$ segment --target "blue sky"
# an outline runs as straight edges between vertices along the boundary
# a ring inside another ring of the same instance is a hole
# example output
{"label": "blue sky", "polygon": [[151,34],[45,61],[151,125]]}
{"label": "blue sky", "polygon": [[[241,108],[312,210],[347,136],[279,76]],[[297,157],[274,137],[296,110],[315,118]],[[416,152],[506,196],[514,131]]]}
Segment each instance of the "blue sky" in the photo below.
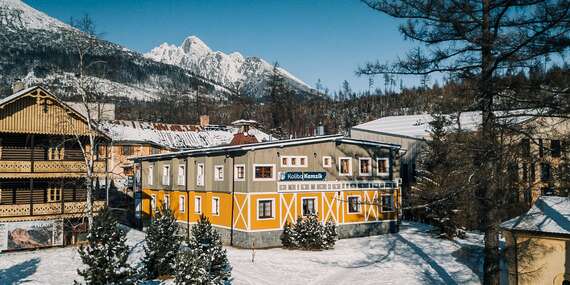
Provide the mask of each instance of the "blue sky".
{"label": "blue sky", "polygon": [[[357,0],[211,0],[166,0],[160,1],[138,0],[52,0],[24,0],[31,6],[65,22],[72,16],[77,18],[88,12],[95,21],[99,32],[104,32],[104,38],[140,52],[146,52],[164,42],[179,45],[187,36],[195,35],[202,39],[211,49],[226,52],[238,51],[246,56],[258,56],[270,62],[278,61],[280,65],[313,87],[319,77],[325,86],[332,90],[337,90],[346,78],[355,90],[368,90],[368,78],[356,78],[354,72],[359,65],[371,60],[388,61],[404,54],[414,44],[404,40],[398,32],[398,21],[372,10]],[[376,87],[383,87],[383,78],[376,77]],[[403,79],[406,85],[415,84],[417,79]]]}

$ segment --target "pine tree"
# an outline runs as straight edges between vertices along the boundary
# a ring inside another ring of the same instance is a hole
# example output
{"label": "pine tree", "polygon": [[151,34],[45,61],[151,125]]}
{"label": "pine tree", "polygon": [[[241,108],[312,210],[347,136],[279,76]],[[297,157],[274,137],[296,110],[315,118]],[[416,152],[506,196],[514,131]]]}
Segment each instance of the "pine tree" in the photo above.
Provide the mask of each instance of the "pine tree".
{"label": "pine tree", "polygon": [[324,238],[323,236],[324,244],[326,249],[330,249],[333,248],[338,238],[338,235],[335,222],[331,219],[329,219],[325,225],[324,232]]}
{"label": "pine tree", "polygon": [[293,224],[287,222],[284,226],[283,232],[281,236],[281,239],[283,247],[288,248],[296,248],[298,245],[297,239],[297,235]]}
{"label": "pine tree", "polygon": [[190,240],[188,242],[188,252],[180,254],[176,268],[176,284],[223,284],[228,283],[231,277],[231,267],[225,249],[223,249],[221,239],[218,233],[212,227],[207,217],[206,218],[203,214],[197,224],[192,227]]}
{"label": "pine tree", "polygon": [[127,262],[129,253],[129,249],[126,243],[126,235],[124,231],[119,228],[116,220],[108,209],[104,208],[94,219],[93,224],[87,236],[87,245],[80,247],[78,251],[82,261],[87,267],[82,270],[78,270],[78,274],[85,279],[86,284],[134,284],[137,278],[134,271]]}
{"label": "pine tree", "polygon": [[168,208],[164,208],[157,212],[152,222],[147,231],[144,249],[145,255],[142,262],[146,277],[152,279],[162,276],[168,276],[174,274],[174,266],[173,262],[176,257],[180,247],[180,239],[177,235],[178,229],[178,225],[172,211]]}

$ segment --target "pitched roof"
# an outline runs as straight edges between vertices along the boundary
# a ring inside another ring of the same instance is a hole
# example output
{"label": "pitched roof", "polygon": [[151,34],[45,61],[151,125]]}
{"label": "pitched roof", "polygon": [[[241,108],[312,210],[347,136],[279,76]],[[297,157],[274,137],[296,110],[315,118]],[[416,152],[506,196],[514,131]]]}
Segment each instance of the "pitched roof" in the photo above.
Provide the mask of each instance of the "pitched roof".
{"label": "pitched roof", "polygon": [[242,132],[234,134],[234,135],[230,143],[230,145],[240,145],[245,144],[258,143],[259,141],[257,140],[255,136],[250,135],[247,133],[240,133]]}
{"label": "pitched roof", "polygon": [[316,136],[284,140],[268,141],[242,145],[228,145],[224,146],[200,148],[154,155],[143,156],[132,158],[134,160],[145,160],[170,157],[174,157],[182,155],[197,155],[217,153],[227,153],[239,151],[246,151],[269,148],[290,146],[331,141],[352,144],[368,145],[372,146],[388,148],[400,150],[402,146],[395,144],[381,143],[370,141],[355,139],[346,137],[343,135],[338,134],[334,135]]}
{"label": "pitched roof", "polygon": [[502,223],[500,227],[507,230],[522,231],[542,233],[559,234],[570,235],[570,197],[542,196],[535,203],[529,211],[522,215]]}

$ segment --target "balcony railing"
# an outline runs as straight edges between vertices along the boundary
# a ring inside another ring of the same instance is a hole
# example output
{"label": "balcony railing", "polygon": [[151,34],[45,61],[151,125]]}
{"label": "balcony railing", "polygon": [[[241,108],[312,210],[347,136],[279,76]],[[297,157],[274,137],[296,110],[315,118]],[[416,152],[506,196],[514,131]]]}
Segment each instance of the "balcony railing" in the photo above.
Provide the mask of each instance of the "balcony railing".
{"label": "balcony railing", "polygon": [[[34,161],[33,163],[30,161],[0,160],[0,173],[85,173],[87,168],[85,163],[82,161],[66,161],[62,160]],[[105,161],[95,161],[93,169],[95,173],[101,173],[105,171]]]}
{"label": "balcony railing", "polygon": [[[82,215],[86,213],[86,202],[64,202],[63,211],[61,202],[55,202],[53,203],[32,204],[31,207],[29,204],[9,205],[0,205],[0,218],[8,218],[19,217],[34,216],[57,215]],[[104,201],[94,201],[93,206],[93,211],[96,212],[102,209],[105,203]]]}

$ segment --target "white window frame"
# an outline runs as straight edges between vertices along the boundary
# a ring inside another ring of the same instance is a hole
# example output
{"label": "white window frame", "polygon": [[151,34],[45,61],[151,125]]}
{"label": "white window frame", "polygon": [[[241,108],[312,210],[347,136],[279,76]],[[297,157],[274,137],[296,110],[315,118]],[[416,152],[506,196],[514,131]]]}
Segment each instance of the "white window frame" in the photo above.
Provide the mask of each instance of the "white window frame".
{"label": "white window frame", "polygon": [[[224,181],[224,165],[215,165],[214,168],[214,181]],[[221,169],[221,172],[217,171],[220,169]],[[218,175],[221,174],[221,176]]]}
{"label": "white window frame", "polygon": [[[253,171],[252,173],[253,181],[275,181],[276,175],[276,169],[275,164],[254,164],[252,170]],[[256,167],[272,167],[271,176],[272,174],[271,178],[256,178]]]}
{"label": "white window frame", "polygon": [[[276,211],[275,206],[275,198],[261,198],[257,200],[256,214],[257,220],[275,220],[276,217],[275,212]],[[259,209],[260,202],[266,202],[269,201],[271,202],[271,217],[267,218],[260,218],[260,214]]]}
{"label": "white window frame", "polygon": [[182,186],[186,185],[186,168],[184,164],[182,164],[178,166],[177,184]]}
{"label": "white window frame", "polygon": [[[371,176],[373,172],[372,165],[372,159],[369,157],[360,157],[362,158],[358,158],[358,166],[359,176]],[[362,161],[368,161],[368,173],[362,173],[361,170],[361,165]]]}
{"label": "white window frame", "polygon": [[[346,202],[347,200],[347,214],[358,214],[362,212],[361,201],[361,196],[357,195],[347,195]],[[353,198],[356,197],[357,199],[357,203],[358,211],[356,212],[351,212],[350,209],[350,205],[349,198]]]}
{"label": "white window frame", "polygon": [[[385,213],[389,213],[397,211],[396,210],[394,196],[391,194],[381,194],[381,200],[380,198],[381,204],[381,209],[380,207],[381,212]],[[392,210],[388,211],[384,211],[384,204],[383,197],[391,197],[392,205]]]}
{"label": "white window frame", "polygon": [[184,213],[185,212],[186,204],[186,197],[184,195],[180,195],[179,198],[179,211],[180,213]]}
{"label": "white window frame", "polygon": [[165,194],[163,198],[163,208],[164,208],[168,207],[166,208],[170,209],[170,196],[169,194]]}
{"label": "white window frame", "polygon": [[151,199],[150,204],[151,210],[153,213],[156,209],[156,202],[157,198],[156,194],[151,194]]}
{"label": "white window frame", "polygon": [[[330,156],[323,156],[322,159],[322,164],[323,168],[328,168],[332,167],[332,157]],[[329,164],[325,163],[325,162],[326,159],[328,159]]]}
{"label": "white window frame", "polygon": [[[338,160],[338,170],[339,176],[351,176],[353,175],[352,162],[352,158],[350,157],[339,157]],[[342,164],[342,160],[349,160],[349,172],[347,173],[343,173],[341,172]]]}
{"label": "white window frame", "polygon": [[[245,164],[236,164],[234,167],[234,181],[245,181],[246,175],[246,169]],[[242,167],[243,169],[243,177],[241,178],[238,177],[238,168],[239,168]]]}
{"label": "white window frame", "polygon": [[147,180],[147,184],[149,185],[153,185],[154,175],[154,167],[153,165],[149,165],[148,167]]}
{"label": "white window frame", "polygon": [[[220,214],[220,198],[218,197],[212,197],[211,206],[211,214],[214,216],[219,216]],[[213,206],[216,205],[217,205],[217,209]],[[214,201],[217,201],[217,204],[214,203]],[[215,211],[216,210],[218,211]]]}
{"label": "white window frame", "polygon": [[[308,156],[293,156],[285,155],[280,157],[280,161],[281,167],[298,168],[304,168],[308,167]],[[293,165],[292,162],[292,158],[295,158],[298,162],[297,164]],[[283,158],[287,158],[287,164],[283,164]],[[305,161],[305,163],[304,164],[300,164],[300,163],[302,157]]]}
{"label": "white window frame", "polygon": [[162,170],[162,185],[170,185],[170,176],[171,170],[170,165],[163,165]]}
{"label": "white window frame", "polygon": [[[199,163],[197,164],[196,173],[196,185],[199,186],[205,186],[205,164],[203,163]],[[202,171],[202,175],[200,175],[200,168]]]}
{"label": "white window frame", "polygon": [[[389,176],[390,172],[390,167],[391,169],[390,162],[390,158],[386,157],[382,158],[378,158],[376,159],[377,165],[377,175],[382,177],[386,177]],[[387,163],[387,168],[386,166],[387,172],[380,172],[380,161],[386,161]]]}
{"label": "white window frame", "polygon": [[310,200],[310,199],[314,200],[314,205],[315,211],[314,215],[318,215],[318,198],[316,196],[313,196],[309,197],[302,197],[301,200],[301,215],[304,217],[309,215],[305,215],[303,207],[303,201],[306,200]]}
{"label": "white window frame", "polygon": [[194,199],[194,213],[201,214],[202,212],[202,201],[201,196],[195,196]]}

